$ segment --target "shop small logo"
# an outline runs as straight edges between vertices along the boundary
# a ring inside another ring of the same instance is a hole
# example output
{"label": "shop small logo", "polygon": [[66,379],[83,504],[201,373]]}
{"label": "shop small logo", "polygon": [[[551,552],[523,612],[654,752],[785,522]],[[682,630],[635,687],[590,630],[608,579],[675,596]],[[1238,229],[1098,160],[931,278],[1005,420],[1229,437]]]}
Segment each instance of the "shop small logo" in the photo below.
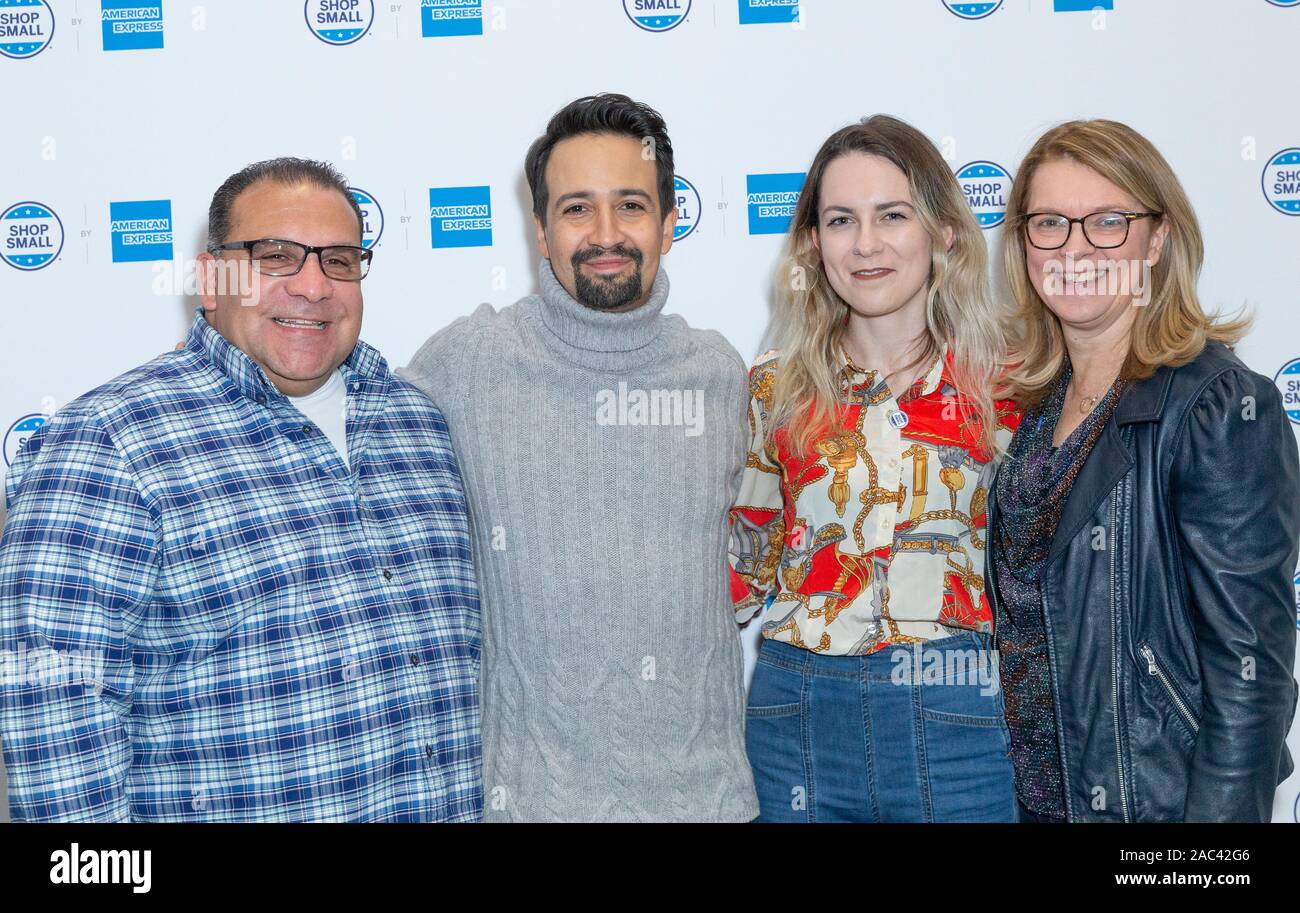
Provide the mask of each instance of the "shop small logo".
{"label": "shop small logo", "polygon": [[652,32],[662,32],[670,30],[681,24],[689,13],[692,5],[692,0],[623,0],[624,11],[630,20],[640,28]]}
{"label": "shop small logo", "polygon": [[110,202],[110,226],[112,259],[114,263],[171,260],[173,256],[173,239],[171,200],[152,200],[154,201]]}
{"label": "shop small logo", "polygon": [[26,271],[34,271],[46,267],[58,257],[64,241],[64,235],[61,221],[53,210],[43,204],[31,201],[25,201],[9,206],[0,215],[0,256],[12,267]]}
{"label": "shop small logo", "polygon": [[473,187],[431,188],[429,194],[431,233],[432,248],[450,248],[492,246],[492,218],[490,196],[490,186],[471,186]]}
{"label": "shop small logo", "polygon": [[1285,8],[1291,8],[1300,7],[1300,0],[1267,0],[1268,3],[1275,6]]}
{"label": "shop small logo", "polygon": [[1285,364],[1279,371],[1275,377],[1275,384],[1282,397],[1283,406],[1287,416],[1292,422],[1300,426],[1300,358],[1296,358]]}
{"label": "shop small logo", "polygon": [[159,49],[164,47],[164,26],[161,0],[101,0],[102,45],[104,51]]}
{"label": "shop small logo", "polygon": [[1300,148],[1292,148],[1283,150],[1272,157],[1266,166],[1262,178],[1262,188],[1267,202],[1277,211],[1290,216],[1300,216]]}
{"label": "shop small logo", "polygon": [[3,456],[5,465],[10,466],[24,447],[31,436],[47,423],[48,416],[41,414],[28,414],[20,418],[10,426],[4,437],[3,444]]}
{"label": "shop small logo", "polygon": [[327,44],[339,46],[354,43],[367,33],[374,21],[374,9],[373,0],[306,0],[304,13],[308,26],[316,37]]}
{"label": "shop small logo", "polygon": [[699,224],[702,208],[700,195],[694,186],[686,179],[680,176],[674,176],[675,203],[677,211],[677,219],[674,229],[674,241],[680,241],[692,234]]}
{"label": "shop small logo", "polygon": [[52,9],[45,0],[0,0],[0,55],[16,59],[25,59],[35,56],[47,47],[54,33],[55,21]]}
{"label": "shop small logo", "polygon": [[483,19],[482,0],[421,0],[421,22],[422,36],[426,38],[477,35],[483,35]]}
{"label": "shop small logo", "polygon": [[361,210],[362,218],[362,246],[368,249],[377,244],[382,234],[384,226],[384,217],[382,209],[374,196],[359,188],[351,187],[349,189]]}
{"label": "shop small logo", "polygon": [[944,0],[944,6],[953,14],[964,19],[972,20],[985,18],[998,10],[1003,4],[1003,0],[986,0],[986,2],[954,2],[954,0]]}
{"label": "shop small logo", "polygon": [[783,234],[788,230],[806,178],[805,173],[777,173],[773,174],[749,174],[746,179],[749,233],[753,235],[760,234]]}
{"label": "shop small logo", "polygon": [[1003,167],[992,162],[982,160],[969,163],[959,169],[956,176],[963,192],[982,229],[994,228],[1002,224],[1005,219],[1007,203],[1006,198],[1012,182],[1010,173]]}
{"label": "shop small logo", "polygon": [[779,24],[788,24],[800,21],[800,0],[739,0],[739,21],[741,25],[778,23]]}

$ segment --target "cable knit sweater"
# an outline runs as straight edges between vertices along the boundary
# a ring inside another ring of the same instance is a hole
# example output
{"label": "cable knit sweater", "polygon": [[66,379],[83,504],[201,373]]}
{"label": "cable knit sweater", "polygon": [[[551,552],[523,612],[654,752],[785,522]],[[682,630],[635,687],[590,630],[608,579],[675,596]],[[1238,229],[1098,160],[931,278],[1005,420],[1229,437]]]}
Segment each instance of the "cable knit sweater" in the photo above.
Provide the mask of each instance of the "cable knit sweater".
{"label": "cable knit sweater", "polygon": [[401,374],[426,391],[441,409],[449,425],[468,496],[484,629],[481,674],[485,816],[486,820],[564,820],[744,821],[759,811],[745,752],[742,653],[727,586],[726,517],[738,490],[747,444],[748,385],[743,359],[718,332],[691,329],[681,316],[662,314],[670,284],[660,269],[647,304],[628,313],[605,313],[584,306],[565,292],[545,259],[540,268],[541,291],[497,312],[487,303],[432,336]]}

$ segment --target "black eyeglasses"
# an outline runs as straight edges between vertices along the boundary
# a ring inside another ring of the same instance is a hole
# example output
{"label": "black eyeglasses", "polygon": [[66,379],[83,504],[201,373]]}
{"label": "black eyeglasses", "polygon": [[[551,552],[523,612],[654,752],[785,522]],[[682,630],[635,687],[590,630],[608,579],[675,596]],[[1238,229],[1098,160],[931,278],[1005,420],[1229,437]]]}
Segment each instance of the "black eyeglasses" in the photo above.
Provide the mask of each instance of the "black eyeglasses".
{"label": "black eyeglasses", "polygon": [[1119,247],[1126,243],[1132,222],[1144,218],[1161,218],[1163,213],[1149,212],[1099,211],[1077,218],[1069,218],[1063,214],[1047,212],[1035,212],[1024,215],[1021,220],[1026,232],[1026,237],[1034,247],[1043,250],[1054,250],[1063,247],[1068,241],[1075,223],[1080,224],[1085,237],[1089,244],[1098,249],[1107,249]]}
{"label": "black eyeglasses", "polygon": [[335,245],[316,247],[281,239],[260,239],[256,240],[232,242],[210,247],[208,252],[243,250],[248,252],[253,266],[260,274],[272,277],[292,276],[300,272],[309,254],[317,254],[322,272],[329,278],[342,281],[359,281],[367,275],[373,255],[373,250],[349,245]]}

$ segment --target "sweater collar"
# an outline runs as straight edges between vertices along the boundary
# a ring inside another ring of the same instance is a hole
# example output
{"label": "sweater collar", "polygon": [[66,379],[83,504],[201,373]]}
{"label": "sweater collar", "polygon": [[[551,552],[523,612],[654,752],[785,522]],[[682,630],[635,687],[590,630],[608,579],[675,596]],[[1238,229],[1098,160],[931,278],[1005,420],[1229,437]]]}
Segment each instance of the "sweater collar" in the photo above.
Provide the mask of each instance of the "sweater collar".
{"label": "sweater collar", "polygon": [[555,276],[549,259],[543,259],[539,267],[542,320],[548,330],[568,346],[585,351],[607,353],[629,353],[649,347],[662,334],[663,322],[660,318],[669,293],[669,279],[662,266],[658,270],[649,298],[644,304],[632,311],[613,313],[596,310],[577,301],[568,293]]}

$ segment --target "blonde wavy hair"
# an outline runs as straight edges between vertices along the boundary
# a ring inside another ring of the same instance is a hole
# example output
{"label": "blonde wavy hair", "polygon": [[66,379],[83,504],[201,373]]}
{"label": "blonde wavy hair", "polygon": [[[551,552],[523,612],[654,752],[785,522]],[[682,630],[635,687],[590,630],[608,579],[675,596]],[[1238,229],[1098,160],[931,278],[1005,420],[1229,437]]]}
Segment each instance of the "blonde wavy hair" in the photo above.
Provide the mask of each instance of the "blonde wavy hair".
{"label": "blonde wavy hair", "polygon": [[[768,433],[783,427],[794,450],[807,455],[816,437],[828,429],[842,426],[841,347],[850,308],[831,286],[812,235],[819,222],[822,184],[829,164],[850,153],[877,156],[895,164],[906,176],[918,220],[931,239],[931,267],[926,300],[926,333],[917,341],[917,354],[905,369],[932,361],[945,344],[953,357],[952,378],[958,389],[962,426],[978,421],[977,443],[989,454],[998,453],[995,382],[1005,368],[1004,337],[989,288],[987,243],[950,167],[930,140],[916,128],[892,116],[876,115],[838,130],[824,142],[810,166],[792,221],[777,278],[777,303],[768,337],[781,358],[773,391]],[[951,249],[945,245],[944,228],[954,232]]]}
{"label": "blonde wavy hair", "polygon": [[1088,167],[1134,198],[1143,209],[1162,214],[1169,228],[1158,263],[1150,270],[1149,303],[1140,308],[1132,329],[1130,349],[1120,376],[1132,380],[1148,377],[1160,366],[1178,367],[1193,360],[1211,339],[1232,347],[1249,329],[1250,317],[1229,320],[1204,313],[1196,288],[1204,257],[1203,239],[1191,202],[1167,161],[1147,138],[1125,124],[1108,120],[1074,120],[1054,127],[1039,138],[1021,163],[1008,201],[1007,227],[1002,239],[1003,264],[1015,309],[1008,328],[1011,368],[1006,376],[1009,393],[1023,408],[1040,401],[1061,369],[1066,352],[1060,322],[1039,296],[1029,277],[1023,228],[1026,205],[1036,170],[1045,163],[1066,159]]}

